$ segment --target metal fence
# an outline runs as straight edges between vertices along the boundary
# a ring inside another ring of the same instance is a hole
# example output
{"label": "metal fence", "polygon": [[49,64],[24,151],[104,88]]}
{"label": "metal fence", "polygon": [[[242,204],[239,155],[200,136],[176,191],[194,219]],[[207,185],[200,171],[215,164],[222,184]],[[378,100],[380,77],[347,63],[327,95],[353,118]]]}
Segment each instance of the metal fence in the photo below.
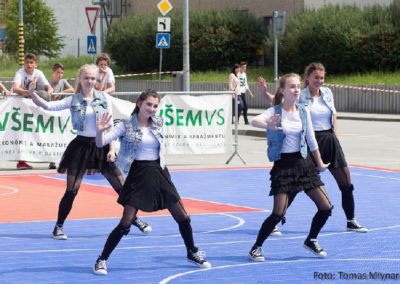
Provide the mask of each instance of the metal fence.
{"label": "metal fence", "polygon": [[[338,111],[343,112],[371,113],[392,114],[400,114],[400,85],[359,85],[355,86],[330,86],[334,95],[336,107]],[[176,86],[176,82],[170,81],[138,80],[116,79],[117,92],[127,92],[142,91],[151,88],[160,91],[180,91]],[[227,90],[227,83],[190,83],[190,91],[222,91]],[[250,88],[255,96],[253,99],[248,99],[248,104],[249,108],[254,108],[263,109],[268,107],[269,105],[262,96],[258,95],[257,84],[249,84]],[[275,84],[269,84],[267,88],[269,92],[274,93],[276,88]],[[11,81],[13,78],[0,78],[0,81]],[[126,99],[134,100],[134,96],[125,97]],[[6,87],[10,88],[11,83],[5,83]]]}

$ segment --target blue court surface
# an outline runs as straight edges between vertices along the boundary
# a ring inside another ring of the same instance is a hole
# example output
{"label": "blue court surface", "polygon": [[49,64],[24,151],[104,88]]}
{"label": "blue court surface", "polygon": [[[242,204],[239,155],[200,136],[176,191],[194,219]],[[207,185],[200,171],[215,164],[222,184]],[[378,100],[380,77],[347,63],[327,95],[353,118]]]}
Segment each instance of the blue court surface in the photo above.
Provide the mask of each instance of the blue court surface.
{"label": "blue court surface", "polygon": [[[147,236],[132,228],[130,234],[124,237],[108,261],[108,276],[99,276],[92,274],[92,267],[105,242],[108,235],[118,222],[118,218],[67,220],[64,230],[70,239],[63,241],[53,240],[50,236],[55,221],[45,221],[10,223],[0,223],[0,283],[296,283],[312,283],[316,282],[333,283],[343,282],[348,283],[400,283],[400,249],[399,245],[400,225],[400,171],[396,171],[351,167],[352,181],[355,186],[356,216],[359,222],[370,229],[366,234],[345,231],[345,217],[342,209],[340,193],[331,175],[327,172],[321,175],[335,208],[333,214],[320,234],[319,242],[329,255],[324,259],[319,259],[302,247],[316,208],[304,193],[298,195],[286,214],[287,223],[280,227],[284,235],[277,237],[270,237],[263,246],[266,262],[256,263],[249,260],[247,255],[257,235],[259,227],[272,208],[272,197],[269,197],[269,168],[212,169],[196,170],[177,170],[171,172],[173,180],[183,198],[207,201],[218,204],[227,204],[258,209],[252,212],[217,212],[191,215],[196,245],[207,253],[207,257],[214,267],[202,271],[185,260],[185,248],[177,227],[171,216],[146,216],[142,218],[153,226],[153,232]],[[89,177],[84,182],[106,184],[104,179]],[[54,175],[48,175],[52,178],[64,178]],[[116,199],[110,196],[111,203]]]}

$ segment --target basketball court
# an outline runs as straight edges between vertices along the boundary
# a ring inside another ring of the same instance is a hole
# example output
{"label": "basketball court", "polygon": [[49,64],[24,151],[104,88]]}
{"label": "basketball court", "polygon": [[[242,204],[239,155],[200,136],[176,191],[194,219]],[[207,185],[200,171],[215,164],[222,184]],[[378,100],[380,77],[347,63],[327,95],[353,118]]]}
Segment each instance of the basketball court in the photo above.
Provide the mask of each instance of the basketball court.
{"label": "basketball court", "polygon": [[59,201],[65,191],[65,176],[56,174],[9,174],[0,176],[0,283],[307,283],[324,280],[360,282],[360,277],[371,282],[400,282],[398,236],[400,232],[400,217],[398,213],[400,170],[351,166],[351,172],[355,191],[357,220],[370,229],[366,234],[347,232],[345,228],[345,218],[341,205],[340,193],[330,173],[323,173],[322,177],[334,206],[333,214],[319,236],[320,245],[328,252],[326,259],[319,259],[303,248],[302,244],[307,235],[311,220],[316,210],[305,194],[300,193],[286,214],[287,223],[281,227],[282,236],[269,238],[263,246],[266,262],[256,263],[249,260],[247,254],[257,235],[259,227],[272,208],[272,199],[269,195],[269,167],[241,167],[221,169],[215,168],[190,169],[184,168],[171,171],[172,178],[191,217],[196,245],[207,253],[207,258],[214,266],[207,270],[199,269],[186,261],[184,244],[179,234],[177,225],[167,211],[156,212],[151,214],[140,212],[140,216],[154,228],[150,235],[144,235],[133,226],[129,235],[125,236],[108,261],[108,275],[104,277],[92,274],[92,267],[103,246],[108,235],[118,222],[123,208],[116,203],[116,194],[101,175],[86,176],[71,213],[64,226],[64,230],[68,237],[67,241],[52,240],[51,233],[55,222]]}

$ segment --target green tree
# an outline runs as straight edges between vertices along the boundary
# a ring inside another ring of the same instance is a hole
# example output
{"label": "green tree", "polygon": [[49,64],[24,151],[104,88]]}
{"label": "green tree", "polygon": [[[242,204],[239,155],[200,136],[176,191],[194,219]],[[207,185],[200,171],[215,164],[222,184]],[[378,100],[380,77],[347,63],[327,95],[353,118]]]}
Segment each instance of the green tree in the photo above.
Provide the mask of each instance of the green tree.
{"label": "green tree", "polygon": [[[24,39],[25,39],[25,51],[34,53],[37,55],[42,55],[50,57],[54,57],[58,55],[60,50],[64,46],[63,42],[63,38],[57,35],[57,22],[53,11],[47,6],[43,0],[25,0],[23,3]],[[7,11],[4,16],[6,25],[5,34],[6,32],[6,44],[5,51],[11,54],[18,54],[19,41],[18,26],[19,22],[18,13],[19,9],[18,4],[19,0],[8,0]]]}

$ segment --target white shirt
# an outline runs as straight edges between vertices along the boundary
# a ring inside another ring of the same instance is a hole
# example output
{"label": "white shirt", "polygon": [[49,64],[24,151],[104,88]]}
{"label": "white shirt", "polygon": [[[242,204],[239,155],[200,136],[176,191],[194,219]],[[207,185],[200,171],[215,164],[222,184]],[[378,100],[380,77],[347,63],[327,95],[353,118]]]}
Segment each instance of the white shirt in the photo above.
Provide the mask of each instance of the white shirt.
{"label": "white shirt", "polygon": [[[77,130],[77,135],[88,137],[96,137],[96,128],[97,130],[96,121],[96,116],[93,108],[91,105],[92,99],[83,99],[87,101],[86,116],[86,120],[85,127],[83,131]],[[73,96],[69,96],[59,101],[55,101],[47,102],[48,106],[47,111],[56,111],[60,110],[69,109],[71,105],[72,99]],[[107,112],[112,116],[112,111],[111,96],[103,92],[108,102],[107,107]]]}
{"label": "white shirt", "polygon": [[314,129],[316,131],[328,130],[332,128],[331,124],[331,120],[332,112],[324,102],[321,96],[317,96],[319,97],[313,97],[313,99],[312,103],[308,106],[311,114],[311,117]]}
{"label": "white shirt", "polygon": [[[282,107],[281,122],[283,131],[286,135],[284,140],[282,149],[282,153],[292,153],[300,151],[300,142],[302,127],[299,111],[293,112],[287,112]],[[306,108],[307,114],[307,125],[306,140],[309,147],[311,151],[315,151],[318,147],[313,128],[309,112]],[[274,107],[271,107],[261,114],[253,118],[259,120],[260,120],[266,123],[270,120],[275,113]]]}
{"label": "white shirt", "polygon": [[[138,150],[136,155],[135,160],[146,160],[153,161],[159,159],[159,151],[160,145],[158,141],[151,131],[149,127],[140,127],[143,134],[140,146]],[[105,145],[116,139],[120,137],[125,135],[126,131],[125,124],[124,122],[120,121],[116,126],[112,128],[112,130],[104,134]]]}
{"label": "white shirt", "polygon": [[240,83],[239,87],[240,93],[246,93],[246,90],[250,88],[249,87],[247,81],[247,76],[245,72],[239,72],[238,75],[239,81],[240,79]]}
{"label": "white shirt", "polygon": [[14,83],[19,83],[19,87],[28,91],[29,85],[35,78],[37,80],[37,84],[38,88],[42,88],[43,89],[46,85],[49,86],[50,84],[41,70],[35,69],[34,70],[32,74],[28,74],[24,68],[22,68],[16,72],[14,79]]}
{"label": "white shirt", "polygon": [[[111,68],[107,67],[105,76],[105,84],[115,83],[115,78],[113,72]],[[100,79],[100,73],[99,71],[96,77],[96,81],[99,81]]]}

